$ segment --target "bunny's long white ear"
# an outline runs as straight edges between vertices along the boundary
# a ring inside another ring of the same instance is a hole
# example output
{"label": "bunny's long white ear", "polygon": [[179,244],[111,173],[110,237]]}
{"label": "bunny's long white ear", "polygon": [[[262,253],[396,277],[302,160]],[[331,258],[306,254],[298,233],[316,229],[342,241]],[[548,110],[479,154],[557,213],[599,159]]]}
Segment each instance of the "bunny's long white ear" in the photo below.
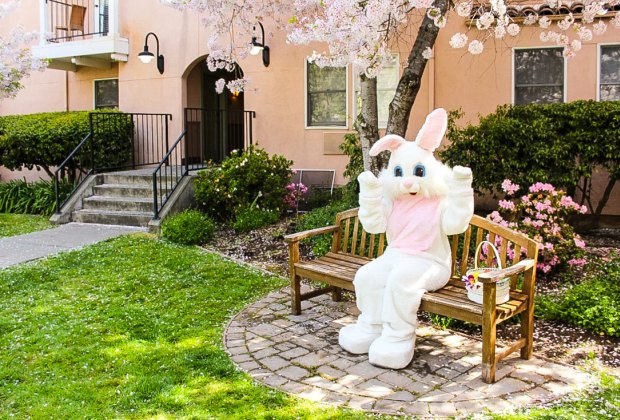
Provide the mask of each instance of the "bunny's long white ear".
{"label": "bunny's long white ear", "polygon": [[399,147],[407,141],[400,136],[394,134],[390,134],[383,137],[376,142],[371,148],[369,152],[369,156],[377,156],[381,152],[387,150],[394,151]]}
{"label": "bunny's long white ear", "polygon": [[447,112],[442,108],[438,108],[428,115],[424,124],[417,135],[415,142],[422,148],[431,152],[432,152],[439,146],[447,128]]}

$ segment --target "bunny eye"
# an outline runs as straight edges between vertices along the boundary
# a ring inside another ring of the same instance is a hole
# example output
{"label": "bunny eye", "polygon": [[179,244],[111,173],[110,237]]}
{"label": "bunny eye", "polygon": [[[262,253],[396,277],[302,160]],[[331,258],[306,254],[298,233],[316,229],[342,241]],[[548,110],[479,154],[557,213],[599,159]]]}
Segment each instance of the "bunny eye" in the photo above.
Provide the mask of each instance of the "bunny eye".
{"label": "bunny eye", "polygon": [[415,166],[414,171],[414,176],[419,177],[424,177],[426,172],[425,169],[424,165],[420,164],[419,164]]}
{"label": "bunny eye", "polygon": [[403,175],[403,171],[401,167],[400,166],[396,166],[394,169],[394,176],[397,177],[402,177]]}

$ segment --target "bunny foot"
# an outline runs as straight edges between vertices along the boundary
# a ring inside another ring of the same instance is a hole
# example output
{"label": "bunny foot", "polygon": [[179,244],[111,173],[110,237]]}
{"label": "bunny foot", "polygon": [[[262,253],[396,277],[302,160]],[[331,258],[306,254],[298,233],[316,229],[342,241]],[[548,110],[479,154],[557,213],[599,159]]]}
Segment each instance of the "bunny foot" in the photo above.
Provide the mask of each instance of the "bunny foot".
{"label": "bunny foot", "polygon": [[369,362],[376,366],[393,369],[401,369],[406,367],[411,361],[414,355],[415,343],[415,337],[408,339],[395,341],[383,336],[373,342],[369,349]]}
{"label": "bunny foot", "polygon": [[360,326],[358,323],[353,325],[349,325],[342,328],[339,333],[339,345],[345,350],[354,354],[364,354],[368,352],[371,345],[381,334],[381,325]]}

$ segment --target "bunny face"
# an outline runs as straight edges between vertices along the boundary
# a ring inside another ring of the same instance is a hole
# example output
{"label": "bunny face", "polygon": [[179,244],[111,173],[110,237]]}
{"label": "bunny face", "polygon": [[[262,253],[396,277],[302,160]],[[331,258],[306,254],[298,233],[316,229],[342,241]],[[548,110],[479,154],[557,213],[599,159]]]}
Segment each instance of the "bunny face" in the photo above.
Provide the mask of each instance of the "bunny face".
{"label": "bunny face", "polygon": [[413,196],[420,194],[427,198],[444,195],[448,192],[445,180],[447,168],[436,160],[431,152],[423,149],[413,142],[408,141],[392,152],[387,169],[382,172],[380,176],[386,195],[393,200],[400,197]]}
{"label": "bunny face", "polygon": [[441,196],[447,194],[448,188],[445,181],[451,171],[434,158],[433,152],[440,144],[447,126],[447,112],[442,109],[438,109],[429,114],[414,142],[407,141],[398,135],[387,135],[375,143],[370,151],[370,155],[375,156],[382,151],[388,150],[392,152],[387,169],[382,172],[380,177],[387,196],[393,200],[399,198],[421,194],[425,197]]}

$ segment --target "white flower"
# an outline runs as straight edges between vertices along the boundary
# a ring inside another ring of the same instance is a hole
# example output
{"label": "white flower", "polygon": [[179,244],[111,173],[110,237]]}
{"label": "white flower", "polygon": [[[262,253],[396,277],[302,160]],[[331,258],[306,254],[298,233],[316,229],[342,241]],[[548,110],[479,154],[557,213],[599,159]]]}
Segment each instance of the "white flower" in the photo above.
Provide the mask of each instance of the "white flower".
{"label": "white flower", "polygon": [[439,16],[434,19],[434,23],[437,28],[441,28],[440,29],[445,27],[447,23],[447,18],[444,16]]}
{"label": "white flower", "polygon": [[548,34],[544,31],[540,33],[539,38],[541,42],[547,42],[549,41]]}
{"label": "white flower", "polygon": [[502,25],[499,25],[494,28],[494,37],[500,39],[504,37],[506,33],[506,27]]}
{"label": "white flower", "polygon": [[520,33],[520,29],[519,25],[515,24],[516,23],[512,23],[508,25],[507,30],[508,34],[513,37],[518,35]]}
{"label": "white flower", "polygon": [[215,89],[218,94],[223,92],[226,83],[225,79],[221,78],[215,82]]}
{"label": "white flower", "polygon": [[426,48],[422,53],[422,57],[427,60],[431,59],[433,56],[433,52],[431,48],[430,47],[426,47]]}
{"label": "white flower", "polygon": [[610,22],[615,28],[620,28],[620,12],[617,12],[614,17]]}
{"label": "white flower", "polygon": [[477,25],[478,30],[487,30],[495,20],[494,16],[489,12],[485,12],[480,16],[476,22],[476,27]]}
{"label": "white flower", "polygon": [[484,48],[484,47],[483,43],[477,40],[474,40],[470,42],[468,49],[469,53],[473,55],[477,55],[482,53]]}
{"label": "white flower", "polygon": [[449,42],[449,45],[453,48],[463,48],[466,44],[468,39],[467,35],[466,35],[462,33],[455,33],[451,38]]}
{"label": "white flower", "polygon": [[563,50],[563,56],[568,59],[575,57],[576,53],[569,47],[565,47]]}
{"label": "white flower", "polygon": [[524,20],[524,25],[529,26],[533,25],[538,19],[538,15],[533,13],[530,13],[529,15],[528,13]]}
{"label": "white flower", "polygon": [[581,41],[586,42],[592,40],[593,36],[593,34],[591,30],[585,27],[580,27],[577,33],[577,34]]}
{"label": "white flower", "polygon": [[544,16],[538,20],[539,26],[544,29],[548,28],[550,26],[551,22],[551,20],[546,16]]}
{"label": "white flower", "polygon": [[607,25],[601,20],[598,21],[598,22],[593,25],[593,31],[594,35],[598,36],[602,35],[606,32],[607,28]]}
{"label": "white flower", "polygon": [[472,8],[472,3],[468,1],[464,1],[462,2],[457,4],[455,8],[456,11],[459,16],[464,17],[470,17],[470,15]]}
{"label": "white flower", "polygon": [[576,39],[572,41],[570,45],[573,51],[577,52],[577,51],[581,50],[582,46],[582,42]]}

